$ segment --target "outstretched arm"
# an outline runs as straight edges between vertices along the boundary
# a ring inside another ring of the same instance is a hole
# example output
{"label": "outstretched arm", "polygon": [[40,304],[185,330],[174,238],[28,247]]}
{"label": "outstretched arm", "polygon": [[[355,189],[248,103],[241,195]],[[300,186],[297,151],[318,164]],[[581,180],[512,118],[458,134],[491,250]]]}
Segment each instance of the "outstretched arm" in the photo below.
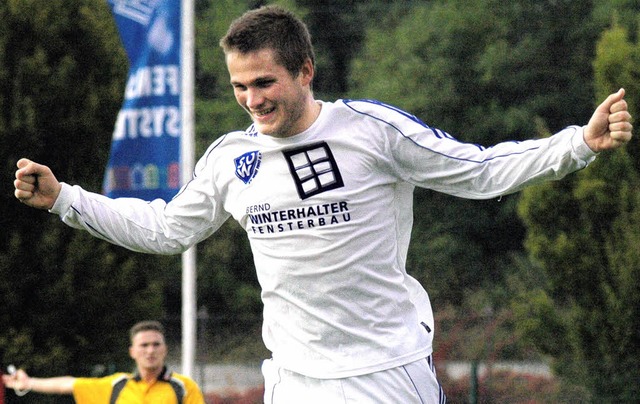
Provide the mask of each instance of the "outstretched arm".
{"label": "outstretched arm", "polygon": [[588,146],[595,152],[617,148],[629,142],[632,137],[632,131],[631,116],[629,112],[627,102],[624,100],[625,90],[621,88],[618,92],[610,95],[597,107],[589,122],[584,129],[584,139]]}
{"label": "outstretched arm", "polygon": [[73,386],[75,382],[75,378],[71,376],[65,376],[49,378],[37,378],[29,377],[27,373],[24,370],[20,369],[13,374],[7,375],[2,375],[2,381],[6,387],[19,391],[32,391],[47,394],[73,394]]}
{"label": "outstretched arm", "polygon": [[38,164],[30,160],[22,158],[17,163],[18,169],[15,174],[16,178],[14,182],[15,189],[14,193],[16,198],[26,205],[41,209],[51,209],[60,193],[61,185],[53,174],[49,167]]}

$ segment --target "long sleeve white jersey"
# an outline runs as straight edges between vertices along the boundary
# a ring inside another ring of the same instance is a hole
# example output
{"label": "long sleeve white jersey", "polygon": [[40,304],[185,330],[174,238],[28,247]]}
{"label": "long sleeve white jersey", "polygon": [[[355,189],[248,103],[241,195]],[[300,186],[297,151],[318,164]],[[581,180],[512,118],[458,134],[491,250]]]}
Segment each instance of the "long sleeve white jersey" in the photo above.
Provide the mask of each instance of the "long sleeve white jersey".
{"label": "long sleeve white jersey", "polygon": [[122,198],[114,200],[65,184],[52,212],[59,214],[66,224],[83,229],[101,238],[136,251],[166,254],[179,253],[209,236],[231,216],[246,230],[252,249],[264,305],[263,340],[281,367],[315,378],[336,378],[364,374],[399,366],[425,357],[432,352],[433,319],[427,294],[418,282],[404,271],[412,224],[413,188],[418,186],[466,198],[480,199],[498,197],[538,182],[560,178],[585,166],[596,157],[583,140],[583,128],[573,126],[545,139],[501,143],[489,148],[459,142],[445,132],[430,127],[405,111],[374,101],[339,100],[333,103],[324,102],[318,119],[304,132],[288,138],[276,138],[258,133],[252,125],[248,130],[229,133],[216,140],[197,163],[193,178],[170,203]]}

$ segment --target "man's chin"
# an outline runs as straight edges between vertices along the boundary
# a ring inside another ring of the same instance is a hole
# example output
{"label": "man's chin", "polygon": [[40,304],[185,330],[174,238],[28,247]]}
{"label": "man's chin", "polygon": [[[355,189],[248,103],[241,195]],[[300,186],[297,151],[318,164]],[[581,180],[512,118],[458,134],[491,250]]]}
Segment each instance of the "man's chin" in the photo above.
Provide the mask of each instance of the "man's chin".
{"label": "man's chin", "polygon": [[258,132],[265,135],[272,136],[274,135],[275,131],[273,127],[274,126],[262,124],[257,123],[253,122]]}
{"label": "man's chin", "polygon": [[274,126],[268,125],[257,125],[256,123],[255,127],[257,131],[261,134],[268,136],[270,136],[276,138],[285,138],[290,136],[290,134],[285,133],[282,129]]}
{"label": "man's chin", "polygon": [[145,368],[150,371],[154,371],[159,369],[163,367],[163,365],[162,363],[154,362],[149,362],[145,364]]}

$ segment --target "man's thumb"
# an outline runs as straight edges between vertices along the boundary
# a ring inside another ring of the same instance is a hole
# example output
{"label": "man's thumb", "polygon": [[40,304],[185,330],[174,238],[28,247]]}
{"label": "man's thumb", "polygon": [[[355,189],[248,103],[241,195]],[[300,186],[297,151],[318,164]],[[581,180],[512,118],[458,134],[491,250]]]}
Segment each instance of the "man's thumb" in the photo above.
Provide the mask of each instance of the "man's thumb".
{"label": "man's thumb", "polygon": [[22,158],[17,161],[17,167],[20,169],[25,167],[32,162],[32,161],[26,158]]}
{"label": "man's thumb", "polygon": [[613,93],[608,96],[602,103],[599,107],[600,112],[610,113],[610,112],[612,105],[621,100],[624,98],[625,92],[624,88],[620,88],[616,93]]}

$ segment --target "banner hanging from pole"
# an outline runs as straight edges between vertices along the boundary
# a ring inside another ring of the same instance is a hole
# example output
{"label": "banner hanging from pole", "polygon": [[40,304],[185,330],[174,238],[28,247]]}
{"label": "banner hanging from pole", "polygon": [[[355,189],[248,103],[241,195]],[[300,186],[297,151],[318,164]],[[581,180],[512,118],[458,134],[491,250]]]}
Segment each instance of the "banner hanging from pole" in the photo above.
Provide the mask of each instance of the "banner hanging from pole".
{"label": "banner hanging from pole", "polygon": [[180,0],[108,0],[130,64],[123,105],[118,115],[114,129],[109,160],[103,184],[103,193],[110,197],[135,197],[147,200],[159,198],[169,201],[178,191],[181,185],[180,144],[181,131],[180,92],[181,77],[180,68],[181,43]]}

